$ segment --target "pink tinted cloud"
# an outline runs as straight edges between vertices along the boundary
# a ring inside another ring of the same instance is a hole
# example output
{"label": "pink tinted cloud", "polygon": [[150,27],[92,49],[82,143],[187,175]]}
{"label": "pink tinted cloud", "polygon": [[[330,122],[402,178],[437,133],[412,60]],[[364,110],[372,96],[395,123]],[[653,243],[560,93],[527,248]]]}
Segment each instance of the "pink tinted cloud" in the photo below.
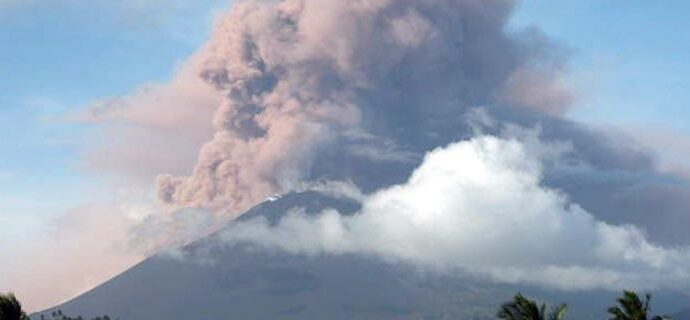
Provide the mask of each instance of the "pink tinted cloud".
{"label": "pink tinted cloud", "polygon": [[94,106],[78,116],[78,120],[99,125],[102,130],[102,138],[98,140],[98,145],[86,153],[86,165],[91,169],[115,173],[143,179],[148,182],[162,172],[181,174],[187,172],[196,160],[196,155],[202,144],[211,137],[213,131],[211,123],[212,115],[220,103],[222,95],[200,79],[197,73],[197,58],[193,56],[170,82],[145,85],[130,95],[100,101]]}
{"label": "pink tinted cloud", "polygon": [[679,175],[684,177],[690,180],[690,134],[676,130],[665,128],[648,128],[638,128],[625,130],[626,133],[635,138],[637,142],[655,152],[657,159],[658,170],[664,173]]}
{"label": "pink tinted cloud", "polygon": [[73,209],[54,223],[46,232],[34,235],[34,241],[23,250],[16,253],[11,260],[6,262],[8,266],[7,283],[3,287],[11,288],[23,301],[28,310],[37,311],[54,305],[84,292],[92,288],[145,258],[143,254],[135,252],[128,247],[128,230],[135,221],[123,208],[113,205],[92,205]]}

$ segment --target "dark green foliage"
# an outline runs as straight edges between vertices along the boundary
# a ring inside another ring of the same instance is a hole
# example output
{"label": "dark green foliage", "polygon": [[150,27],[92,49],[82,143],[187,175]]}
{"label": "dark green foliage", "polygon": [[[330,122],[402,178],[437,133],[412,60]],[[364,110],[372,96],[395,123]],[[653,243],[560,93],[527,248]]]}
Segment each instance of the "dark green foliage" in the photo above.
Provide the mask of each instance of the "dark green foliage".
{"label": "dark green foliage", "polygon": [[[518,292],[512,301],[503,304],[497,314],[497,318],[505,320],[564,320],[567,308],[567,304],[561,304],[553,307],[548,310],[546,304],[539,305],[534,300],[528,299]],[[637,293],[631,291],[624,291],[622,296],[617,299],[617,305],[610,307],[607,311],[611,316],[608,320],[670,320],[669,316],[650,315],[651,311],[650,303],[651,301],[651,296],[648,292],[642,300]],[[13,294],[0,294],[0,320],[30,320],[23,310],[21,304]],[[51,312],[52,320],[86,320],[80,316],[73,318],[66,315],[60,310]],[[112,320],[109,316],[106,315],[93,318],[90,320]],[[46,316],[44,314],[40,315],[40,320],[47,320]]]}
{"label": "dark green foliage", "polygon": [[650,306],[651,296],[648,292],[643,301],[638,294],[632,291],[624,291],[622,296],[617,299],[618,305],[610,307],[607,311],[611,316],[610,320],[659,320],[670,319],[670,317],[657,315],[650,317],[651,310]]}
{"label": "dark green foliage", "polygon": [[511,302],[508,302],[502,305],[497,315],[499,319],[510,320],[563,320],[565,317],[567,307],[565,304],[561,304],[550,309],[548,313],[546,311],[546,307],[545,303],[540,306],[533,300],[525,298],[522,294],[518,293]]}
{"label": "dark green foliage", "polygon": [[[7,294],[0,294],[0,320],[31,320],[22,309],[21,303],[20,303],[13,293],[9,293]],[[62,310],[51,311],[51,318],[47,319],[45,314],[40,314],[40,320],[86,320],[83,317],[79,316],[75,318],[70,317],[63,314]],[[90,319],[93,320],[112,320],[109,316],[105,315]]]}
{"label": "dark green foliage", "polygon": [[14,294],[9,293],[7,294],[0,294],[0,320],[28,320],[29,318],[22,309],[21,303],[17,300]]}

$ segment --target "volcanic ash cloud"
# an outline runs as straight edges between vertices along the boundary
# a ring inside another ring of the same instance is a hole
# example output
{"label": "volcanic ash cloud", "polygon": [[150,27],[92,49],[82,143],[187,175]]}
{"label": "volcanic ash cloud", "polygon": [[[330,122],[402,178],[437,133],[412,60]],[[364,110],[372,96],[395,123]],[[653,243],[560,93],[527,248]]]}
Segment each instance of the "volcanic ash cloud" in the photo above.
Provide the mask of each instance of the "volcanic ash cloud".
{"label": "volcanic ash cloud", "polygon": [[[343,141],[342,136],[354,132],[383,137],[397,144],[406,143],[407,137],[423,137],[433,125],[416,119],[456,117],[470,107],[507,102],[514,106],[558,114],[568,106],[569,94],[558,85],[559,61],[539,60],[548,46],[535,35],[508,35],[504,29],[513,7],[512,0],[435,0],[429,1],[405,0],[331,1],[287,0],[282,1],[246,1],[237,3],[228,15],[219,22],[211,40],[198,55],[200,62],[196,73],[225,97],[213,118],[214,137],[203,146],[192,174],[188,176],[161,175],[158,179],[158,194],[164,202],[183,207],[198,207],[234,214],[262,200],[269,195],[289,190],[304,179],[313,178],[311,170],[316,154],[321,150],[338,147]],[[540,90],[548,99],[535,99],[529,94]]]}

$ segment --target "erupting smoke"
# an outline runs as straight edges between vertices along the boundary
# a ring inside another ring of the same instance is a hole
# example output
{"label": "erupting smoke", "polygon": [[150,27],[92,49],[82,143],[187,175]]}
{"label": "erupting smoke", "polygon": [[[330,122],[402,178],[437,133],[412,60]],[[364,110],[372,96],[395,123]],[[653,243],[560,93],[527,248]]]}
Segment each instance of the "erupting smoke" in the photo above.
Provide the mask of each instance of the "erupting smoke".
{"label": "erupting smoke", "polygon": [[187,177],[165,175],[158,178],[159,196],[164,202],[184,207],[198,207],[235,214],[274,193],[286,192],[297,183],[312,176],[311,171],[316,152],[341,141],[341,137],[353,131],[391,138],[398,143],[408,136],[425,136],[434,125],[415,123],[418,119],[456,117],[471,107],[509,101],[513,106],[532,108],[552,113],[560,113],[568,107],[569,93],[558,83],[561,64],[557,61],[536,61],[549,46],[536,34],[509,35],[504,29],[514,5],[512,1],[500,0],[366,0],[348,1],[287,0],[239,2],[218,25],[211,41],[201,52],[197,74],[225,96],[214,117],[215,135],[203,147],[192,175]]}
{"label": "erupting smoke", "polygon": [[[149,250],[187,240],[211,231],[269,196],[339,181],[365,205],[361,215],[352,218],[326,214],[316,219],[290,216],[278,227],[256,223],[234,228],[228,238],[303,253],[366,253],[436,268],[459,268],[471,271],[496,267],[483,273],[502,281],[539,283],[552,286],[615,287],[624,282],[664,286],[689,277],[676,266],[687,266],[687,251],[668,249],[690,245],[686,227],[690,221],[690,183],[659,172],[651,154],[633,141],[608,132],[597,131],[563,117],[574,99],[562,76],[566,68],[559,49],[535,29],[511,31],[507,26],[516,3],[510,0],[239,0],[217,24],[211,39],[184,66],[171,83],[156,86],[104,105],[86,118],[116,126],[109,141],[119,141],[122,148],[109,148],[108,156],[91,157],[94,167],[112,168],[112,162],[148,177],[157,175],[157,193],[167,215],[153,215],[130,229]],[[488,161],[478,164],[495,189],[461,176],[441,191],[433,182],[420,189],[406,178],[417,167],[416,176],[433,166],[421,160],[428,151],[463,140],[454,150],[485,144],[477,135],[512,136],[522,128],[537,128],[536,133],[518,137],[527,150],[517,156],[543,161],[517,160],[513,143],[496,142],[496,146],[463,153],[457,162]],[[452,229],[438,251],[424,250],[436,234],[416,219]],[[436,203],[380,200],[414,191],[424,192],[416,197],[446,195]],[[516,229],[549,237],[553,245],[535,238],[513,243],[506,237]],[[500,210],[515,206],[526,209],[511,216]],[[488,241],[475,234],[479,230],[503,241]],[[457,211],[433,207],[441,202],[458,206]],[[504,244],[514,245],[511,255],[496,249]],[[559,254],[559,249],[575,252],[575,257]],[[521,255],[534,257],[533,263],[521,260]],[[489,197],[496,196],[501,206],[496,207]],[[548,226],[527,227],[547,220]],[[398,251],[400,243],[411,251]],[[371,207],[381,203],[386,210]]]}

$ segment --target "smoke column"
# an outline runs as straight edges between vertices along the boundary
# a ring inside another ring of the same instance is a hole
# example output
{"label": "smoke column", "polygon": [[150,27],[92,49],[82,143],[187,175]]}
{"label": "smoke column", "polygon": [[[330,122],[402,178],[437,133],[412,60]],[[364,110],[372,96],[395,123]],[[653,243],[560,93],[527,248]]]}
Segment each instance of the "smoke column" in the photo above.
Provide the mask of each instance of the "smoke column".
{"label": "smoke column", "polygon": [[[471,107],[509,101],[511,105],[557,113],[567,106],[570,94],[558,85],[559,62],[553,61],[538,66],[533,60],[546,48],[536,35],[508,35],[504,29],[514,4],[503,0],[457,0],[407,1],[403,0],[333,1],[288,0],[240,2],[220,21],[212,38],[201,54],[198,75],[225,96],[214,116],[215,135],[202,148],[192,175],[186,177],[162,176],[158,178],[158,194],[164,202],[185,207],[199,207],[232,213],[244,209],[271,194],[285,191],[309,176],[316,151],[338,142],[345,133],[357,132],[399,138],[409,135],[424,135],[425,126],[415,127],[415,118],[456,116]],[[539,85],[541,100],[534,97],[534,85]]]}

